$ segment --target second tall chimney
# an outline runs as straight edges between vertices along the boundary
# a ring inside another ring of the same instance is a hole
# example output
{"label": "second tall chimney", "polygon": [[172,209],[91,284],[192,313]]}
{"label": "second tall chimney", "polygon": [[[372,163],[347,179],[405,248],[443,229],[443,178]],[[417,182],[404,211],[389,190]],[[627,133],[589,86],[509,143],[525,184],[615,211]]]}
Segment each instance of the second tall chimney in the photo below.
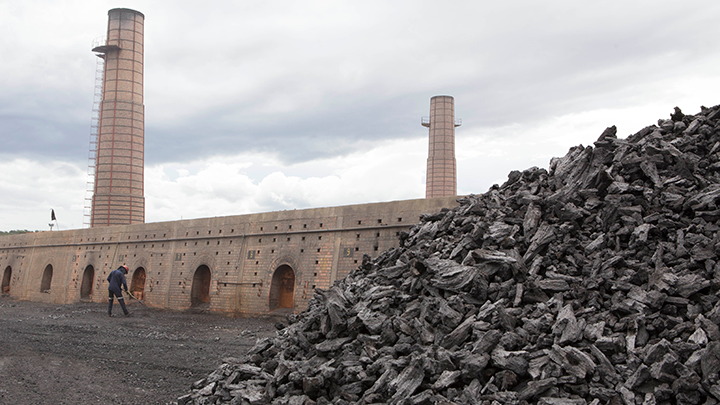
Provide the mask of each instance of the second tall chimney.
{"label": "second tall chimney", "polygon": [[421,124],[429,129],[429,151],[427,163],[426,186],[426,198],[453,196],[457,194],[455,147],[455,128],[462,123],[454,118],[454,99],[450,96],[433,96],[431,101],[429,118],[423,117]]}

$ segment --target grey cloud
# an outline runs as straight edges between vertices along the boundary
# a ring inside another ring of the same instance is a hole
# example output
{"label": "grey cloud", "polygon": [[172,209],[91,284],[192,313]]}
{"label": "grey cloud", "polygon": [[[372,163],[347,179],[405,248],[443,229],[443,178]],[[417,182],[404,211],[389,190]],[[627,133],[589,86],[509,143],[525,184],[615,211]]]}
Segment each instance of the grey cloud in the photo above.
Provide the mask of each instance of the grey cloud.
{"label": "grey cloud", "polygon": [[[427,130],[419,125],[421,115],[428,115],[430,94],[411,96],[406,96],[389,99],[374,103],[370,100],[365,104],[354,105],[347,100],[327,100],[327,107],[316,111],[304,111],[300,113],[254,116],[245,116],[241,111],[237,111],[238,117],[232,117],[235,110],[227,109],[194,117],[176,127],[163,127],[149,124],[146,133],[146,162],[157,163],[165,161],[190,160],[202,155],[227,154],[255,151],[275,151],[287,164],[345,154],[353,152],[359,143],[424,136]],[[230,116],[229,123],[217,119],[221,116]],[[174,141],[168,144],[161,141],[171,137]]]}
{"label": "grey cloud", "polygon": [[[455,95],[457,116],[463,118],[466,126],[500,126],[600,108],[614,108],[636,102],[638,92],[650,98],[663,92],[657,85],[673,75],[689,75],[704,58],[707,66],[716,64],[719,45],[713,39],[720,28],[710,20],[719,6],[714,2],[703,2],[696,7],[654,7],[618,2],[578,6],[576,2],[528,3],[524,5],[459,3],[441,7],[432,3],[337,5],[326,7],[311,2],[299,11],[297,3],[255,4],[218,3],[202,9],[181,2],[171,9],[149,5],[139,10],[146,14],[146,161],[150,164],[246,151],[274,151],[288,163],[346,154],[361,144],[423,136],[427,133],[417,124],[419,117],[428,114],[429,97],[438,94]],[[92,98],[91,77],[68,79],[86,73],[91,76],[94,65],[84,70],[79,55],[63,66],[55,52],[51,61],[58,77],[28,82],[41,88],[22,94],[23,111],[0,114],[0,131],[5,153],[85,160]],[[0,98],[0,111],[6,111],[19,100]],[[104,27],[107,17],[103,11],[94,26]],[[45,86],[58,78],[64,86]]]}

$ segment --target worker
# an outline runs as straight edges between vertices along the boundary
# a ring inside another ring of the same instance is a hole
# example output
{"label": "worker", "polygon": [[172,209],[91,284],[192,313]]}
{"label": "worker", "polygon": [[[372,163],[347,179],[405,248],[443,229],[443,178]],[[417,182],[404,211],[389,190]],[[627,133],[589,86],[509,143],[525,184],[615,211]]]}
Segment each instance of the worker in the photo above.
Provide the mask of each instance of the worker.
{"label": "worker", "polygon": [[109,283],[108,315],[112,317],[113,296],[116,296],[126,317],[130,314],[126,307],[122,293],[121,286],[127,294],[128,293],[128,289],[125,276],[129,270],[125,264],[110,273],[107,279]]}

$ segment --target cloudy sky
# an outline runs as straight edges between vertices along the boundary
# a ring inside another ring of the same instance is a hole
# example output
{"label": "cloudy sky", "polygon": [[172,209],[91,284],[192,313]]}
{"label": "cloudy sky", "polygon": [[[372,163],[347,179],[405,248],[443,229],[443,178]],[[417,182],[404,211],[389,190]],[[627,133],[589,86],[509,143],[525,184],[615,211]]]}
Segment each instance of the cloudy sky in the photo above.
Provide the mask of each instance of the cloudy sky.
{"label": "cloudy sky", "polygon": [[152,222],[424,197],[428,130],[420,125],[421,116],[428,116],[431,96],[452,94],[462,126],[455,131],[459,194],[482,193],[492,184],[505,182],[508,172],[535,166],[547,168],[551,156],[563,156],[571,146],[592,144],[606,127],[616,125],[622,138],[667,117],[676,105],[689,114],[720,103],[720,3],[716,1],[487,1],[483,0],[435,1],[405,0],[361,1],[178,1],[0,0],[0,229],[48,230],[51,209],[55,210],[61,230],[83,228],[90,128],[97,59],[90,50],[93,39],[105,35],[109,8],[132,8],[145,14],[145,176],[146,222]]}

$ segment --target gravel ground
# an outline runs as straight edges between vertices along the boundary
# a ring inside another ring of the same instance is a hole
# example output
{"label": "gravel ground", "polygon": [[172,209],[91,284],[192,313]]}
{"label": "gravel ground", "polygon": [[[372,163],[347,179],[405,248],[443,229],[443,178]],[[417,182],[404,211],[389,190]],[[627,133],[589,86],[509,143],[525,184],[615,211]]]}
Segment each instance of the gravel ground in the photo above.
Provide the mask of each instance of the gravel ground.
{"label": "gravel ground", "polygon": [[115,303],[113,317],[107,317],[107,304],[85,303],[62,305],[31,302],[2,297],[0,301],[0,404],[170,404],[178,397],[189,392],[191,384],[216,369],[225,357],[239,357],[261,337],[274,336],[276,318],[233,318],[209,313],[183,313],[148,308],[135,301],[128,306],[132,316],[123,317],[121,308]]}

